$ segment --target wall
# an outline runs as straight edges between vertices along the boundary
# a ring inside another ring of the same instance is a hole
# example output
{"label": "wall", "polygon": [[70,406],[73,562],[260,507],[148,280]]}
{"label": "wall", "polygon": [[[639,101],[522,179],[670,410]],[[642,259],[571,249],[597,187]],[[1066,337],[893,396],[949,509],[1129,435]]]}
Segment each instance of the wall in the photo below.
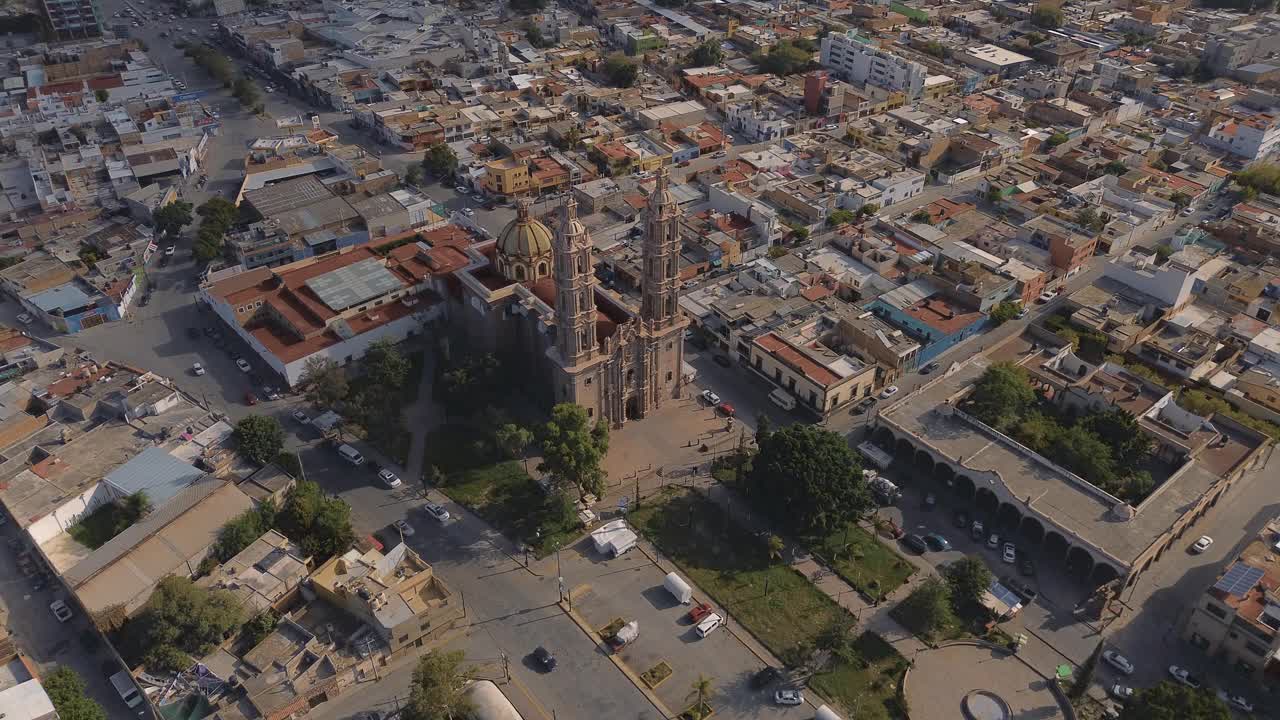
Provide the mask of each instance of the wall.
{"label": "wall", "polygon": [[829,388],[824,388],[753,344],[751,348],[751,368],[775,386],[783,388],[796,398],[798,405],[823,416],[840,406],[869,394],[874,386],[875,368],[869,366],[862,372],[854,374],[835,383]]}
{"label": "wall", "polygon": [[113,499],[110,489],[105,483],[99,482],[77,495],[68,499],[60,506],[52,512],[33,523],[26,530],[35,544],[42,545],[62,533],[79,518]]}
{"label": "wall", "polygon": [[[297,384],[301,379],[306,361],[314,356],[328,358],[341,365],[362,358],[370,345],[384,339],[399,342],[413,334],[421,332],[423,325],[442,316],[444,312],[444,303],[439,303],[427,309],[407,316],[345,341],[338,343],[313,354],[291,362],[285,365],[271,354],[269,364],[285,377],[286,383],[291,386]],[[269,354],[255,346],[265,361]]]}

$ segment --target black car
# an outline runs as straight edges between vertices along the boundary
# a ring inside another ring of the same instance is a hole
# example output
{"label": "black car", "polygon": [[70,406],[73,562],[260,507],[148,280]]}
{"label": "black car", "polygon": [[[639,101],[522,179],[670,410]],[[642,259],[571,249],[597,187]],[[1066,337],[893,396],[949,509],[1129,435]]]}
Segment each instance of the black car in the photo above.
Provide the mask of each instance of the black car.
{"label": "black car", "polygon": [[544,647],[540,646],[533,651],[533,657],[544,670],[548,672],[554,670],[557,664],[557,660],[553,654]]}
{"label": "black car", "polygon": [[1034,562],[1028,556],[1020,554],[1018,558],[1018,569],[1020,574],[1026,576],[1031,576],[1035,574]]}
{"label": "black car", "polygon": [[953,523],[956,528],[964,529],[969,527],[969,517],[965,511],[956,511],[953,516]]}
{"label": "black car", "polygon": [[752,690],[759,690],[764,688],[781,678],[781,673],[776,667],[768,666],[754,674],[749,683]]}
{"label": "black car", "polygon": [[902,539],[902,543],[908,548],[920,554],[925,554],[928,550],[928,546],[925,540],[919,534],[908,534]]}
{"label": "black car", "polygon": [[1017,594],[1022,600],[1024,605],[1030,604],[1038,596],[1038,592],[1028,584],[1022,582],[1011,576],[1006,575],[999,578],[1000,583]]}
{"label": "black car", "polygon": [[921,368],[921,374],[927,375],[938,369],[939,365],[937,362],[930,362]]}
{"label": "black car", "polygon": [[731,361],[727,356],[723,355],[715,355],[712,360],[717,364],[723,367],[727,368],[731,366]]}

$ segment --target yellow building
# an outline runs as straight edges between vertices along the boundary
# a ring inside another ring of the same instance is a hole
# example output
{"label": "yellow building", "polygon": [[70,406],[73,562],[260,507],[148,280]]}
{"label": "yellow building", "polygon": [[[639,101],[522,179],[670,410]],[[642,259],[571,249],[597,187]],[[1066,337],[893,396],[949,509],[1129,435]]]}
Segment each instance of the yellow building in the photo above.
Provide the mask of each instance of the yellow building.
{"label": "yellow building", "polygon": [[527,165],[511,158],[503,158],[486,163],[486,173],[482,181],[484,189],[492,193],[502,195],[519,195],[530,191],[530,174]]}

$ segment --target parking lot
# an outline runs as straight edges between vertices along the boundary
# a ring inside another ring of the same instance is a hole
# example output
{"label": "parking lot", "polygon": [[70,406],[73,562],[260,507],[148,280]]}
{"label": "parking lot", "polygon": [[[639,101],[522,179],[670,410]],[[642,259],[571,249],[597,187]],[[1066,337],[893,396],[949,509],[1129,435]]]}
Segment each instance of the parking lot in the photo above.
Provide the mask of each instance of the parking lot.
{"label": "parking lot", "polygon": [[[565,581],[574,588],[575,610],[597,631],[617,619],[639,622],[640,637],[617,652],[620,659],[638,676],[665,661],[672,672],[653,691],[676,714],[692,704],[691,685],[701,674],[713,682],[712,704],[718,716],[737,718],[812,718],[813,708],[806,705],[787,707],[773,704],[773,692],[788,685],[777,682],[759,690],[750,688],[751,678],[766,665],[723,626],[702,639],[687,616],[692,605],[681,605],[664,586],[665,574],[637,549],[616,558],[606,558],[597,553],[589,537],[560,554]],[[707,600],[695,590],[694,603]]]}

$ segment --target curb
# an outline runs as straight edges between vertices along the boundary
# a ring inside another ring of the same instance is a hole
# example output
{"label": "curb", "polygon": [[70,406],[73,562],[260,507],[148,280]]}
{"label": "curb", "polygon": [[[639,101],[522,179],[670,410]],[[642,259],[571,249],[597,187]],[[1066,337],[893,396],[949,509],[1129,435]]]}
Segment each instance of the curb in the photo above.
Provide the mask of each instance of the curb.
{"label": "curb", "polygon": [[559,605],[566,614],[598,647],[602,648],[608,658],[649,701],[664,718],[673,718],[677,715],[671,711],[641,679],[635,672],[612,651],[606,647],[600,637],[577,612],[569,608],[562,600]]}

